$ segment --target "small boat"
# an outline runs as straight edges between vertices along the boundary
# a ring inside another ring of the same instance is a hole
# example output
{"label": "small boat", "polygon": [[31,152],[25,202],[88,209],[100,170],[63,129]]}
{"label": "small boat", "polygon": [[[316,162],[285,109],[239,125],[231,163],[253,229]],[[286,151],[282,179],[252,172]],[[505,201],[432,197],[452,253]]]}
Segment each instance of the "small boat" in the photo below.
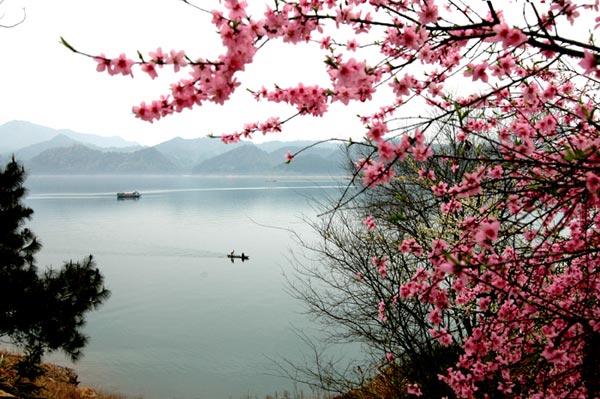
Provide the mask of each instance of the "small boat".
{"label": "small boat", "polygon": [[135,191],[133,192],[118,192],[117,195],[117,199],[138,199],[142,196],[141,195],[139,192]]}
{"label": "small boat", "polygon": [[249,258],[249,256],[244,254],[243,255],[231,254],[227,254],[227,257],[231,259],[235,259],[248,260]]}

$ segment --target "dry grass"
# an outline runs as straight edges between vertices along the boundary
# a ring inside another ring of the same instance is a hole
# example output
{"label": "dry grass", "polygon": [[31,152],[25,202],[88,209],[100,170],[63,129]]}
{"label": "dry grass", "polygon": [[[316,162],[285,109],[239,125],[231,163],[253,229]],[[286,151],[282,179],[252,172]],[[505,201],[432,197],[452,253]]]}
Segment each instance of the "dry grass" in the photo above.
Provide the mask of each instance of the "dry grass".
{"label": "dry grass", "polygon": [[381,399],[385,398],[408,399],[408,395],[406,391],[406,386],[408,383],[400,371],[392,367],[388,367],[385,371],[375,377],[366,384],[360,388],[352,390],[342,395],[336,397],[333,399]]}
{"label": "dry grass", "polygon": [[[76,373],[70,368],[63,367],[50,364],[42,364],[46,374],[35,382],[41,389],[39,394],[40,398],[51,399],[131,399],[124,395],[97,390],[86,387],[80,387],[78,381]],[[21,356],[4,351],[0,353],[0,382],[3,382],[9,386],[13,384],[16,379],[16,375],[14,367]]]}

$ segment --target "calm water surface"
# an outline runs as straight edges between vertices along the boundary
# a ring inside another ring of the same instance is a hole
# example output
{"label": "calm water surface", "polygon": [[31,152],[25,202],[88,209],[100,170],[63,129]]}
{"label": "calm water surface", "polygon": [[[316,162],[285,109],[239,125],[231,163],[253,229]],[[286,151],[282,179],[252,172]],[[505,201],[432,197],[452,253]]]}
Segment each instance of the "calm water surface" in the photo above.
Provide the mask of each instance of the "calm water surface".
{"label": "calm water surface", "polygon": [[[83,383],[149,399],[168,398],[198,398],[205,399],[259,397],[294,387],[290,381],[273,375],[273,359],[300,359],[305,349],[291,326],[309,329],[311,325],[306,316],[301,314],[302,305],[285,293],[283,272],[291,270],[286,257],[295,244],[286,229],[295,230],[306,239],[311,233],[300,216],[315,217],[309,198],[337,193],[339,182],[323,179],[224,178],[145,176],[30,176],[26,182],[29,192],[27,204],[35,210],[30,226],[44,244],[37,261],[41,265],[60,265],[63,261],[93,254],[113,295],[101,309],[89,315],[86,332],[91,338],[82,360],[74,365]],[[250,261],[233,263],[224,256],[233,249],[250,254]],[[141,200],[116,200],[116,191],[141,191]],[[54,355],[49,360],[68,364],[62,357]]]}

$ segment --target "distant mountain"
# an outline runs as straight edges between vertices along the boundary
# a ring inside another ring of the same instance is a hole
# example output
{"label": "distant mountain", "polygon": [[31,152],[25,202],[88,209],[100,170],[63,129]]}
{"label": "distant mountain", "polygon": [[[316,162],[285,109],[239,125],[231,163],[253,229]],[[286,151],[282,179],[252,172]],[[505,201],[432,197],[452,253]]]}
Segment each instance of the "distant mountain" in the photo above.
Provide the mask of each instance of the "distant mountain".
{"label": "distant mountain", "polygon": [[79,144],[79,145],[83,145],[83,143],[70,138],[62,134],[60,134],[48,140],[25,147],[18,150],[14,152],[16,159],[22,162],[28,160],[49,149],[56,148],[64,147],[68,147]]}
{"label": "distant mountain", "polygon": [[[20,121],[13,121],[0,126],[0,160],[8,161],[13,152],[31,173],[42,174],[154,173],[239,174],[316,174],[339,175],[344,173],[343,152],[339,150],[337,143],[321,143],[311,148],[315,141],[295,141],[287,142],[277,141],[255,144],[246,141],[227,145],[220,140],[211,138],[185,139],[178,137],[149,148],[143,147],[116,137],[104,137],[79,133],[68,130],[58,130]],[[295,153],[303,150],[291,163],[287,164],[285,154],[289,151]]]}
{"label": "distant mountain", "polygon": [[284,147],[269,153],[274,164],[272,169],[281,173],[335,175],[343,174],[344,170],[343,153],[334,147],[328,146],[325,148],[314,147],[304,151],[297,155],[290,163],[285,163],[287,151],[295,153],[305,147]]}
{"label": "distant mountain", "polygon": [[[270,141],[259,144],[256,146],[269,153],[285,148],[296,148],[301,149],[309,146],[315,144],[315,141],[301,140],[294,141]],[[334,142],[323,142],[311,148],[309,151],[330,151],[337,148],[338,144]]]}
{"label": "distant mountain", "polygon": [[191,170],[192,167],[208,159],[232,150],[243,143],[229,144],[225,144],[219,139],[206,137],[194,139],[185,139],[177,137],[168,141],[159,144],[153,147],[170,160],[184,170]]}
{"label": "distant mountain", "polygon": [[147,147],[139,145],[140,144],[134,144],[136,145],[121,147],[102,147],[92,146],[94,147],[91,147],[104,152],[112,152],[127,153],[131,153],[147,148]]}
{"label": "distant mountain", "polygon": [[209,159],[197,165],[192,169],[192,173],[197,174],[257,174],[268,173],[273,165],[269,154],[252,144],[246,144],[217,156]]}
{"label": "distant mountain", "polygon": [[340,156],[335,154],[342,154],[337,150],[332,149],[323,151],[310,149],[301,154],[288,164],[285,155],[288,150],[295,152],[305,147],[285,146],[269,153],[252,144],[246,144],[215,157],[209,159],[195,166],[191,171],[195,174],[237,174],[241,175],[252,174],[289,174],[342,175],[344,172]]}
{"label": "distant mountain", "polygon": [[[283,151],[281,160],[285,161],[285,154],[288,149],[300,149],[314,144],[314,141],[292,141],[288,142],[276,141],[254,144],[246,141],[233,144],[224,144],[221,140],[207,137],[195,139],[185,139],[177,137],[168,141],[159,144],[154,147],[173,162],[184,170],[190,170],[204,161],[230,151],[241,146],[248,145],[253,145],[267,153],[271,153],[277,150]],[[312,148],[306,152],[318,153],[322,156],[327,156],[339,146],[335,143],[323,143]]]}
{"label": "distant mountain", "polygon": [[130,153],[106,152],[95,150],[83,145],[77,144],[69,147],[51,148],[34,157],[24,164],[31,174],[164,174],[179,173],[180,169],[161,154],[153,148],[147,148]]}
{"label": "distant mountain", "polygon": [[115,147],[120,148],[125,147],[138,146],[138,144],[133,142],[127,141],[117,136],[107,137],[80,133],[65,129],[54,129],[23,121],[11,121],[0,126],[0,153],[9,154],[23,148],[46,141],[50,140],[58,135],[63,135],[80,142],[100,147]]}
{"label": "distant mountain", "polygon": [[104,152],[123,152],[125,153],[138,151],[144,147],[137,145],[129,147],[114,147],[104,148],[91,144],[84,143],[73,139],[63,134],[59,134],[51,139],[19,149],[14,152],[17,160],[26,161],[49,149],[55,148],[68,147],[75,145],[84,145],[89,148]]}
{"label": "distant mountain", "polygon": [[293,154],[301,151],[300,157],[308,155],[316,155],[324,158],[328,158],[332,156],[332,154],[340,154],[340,144],[336,143],[320,143],[314,146],[315,142],[303,141],[292,141],[290,142],[270,142],[256,145],[261,149],[272,154],[275,158],[280,157],[276,160],[286,160],[286,155],[289,150]]}

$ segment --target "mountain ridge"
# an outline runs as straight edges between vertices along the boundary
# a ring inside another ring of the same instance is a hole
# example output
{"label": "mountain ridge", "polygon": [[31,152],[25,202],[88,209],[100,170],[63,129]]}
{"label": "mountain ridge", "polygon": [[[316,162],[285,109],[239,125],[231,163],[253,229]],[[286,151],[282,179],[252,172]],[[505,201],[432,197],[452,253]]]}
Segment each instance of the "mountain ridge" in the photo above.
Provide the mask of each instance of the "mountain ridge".
{"label": "mountain ridge", "polygon": [[[122,174],[126,173],[157,174],[263,174],[267,175],[286,174],[341,175],[344,171],[339,166],[339,144],[324,143],[311,147],[315,142],[305,140],[291,141],[273,141],[257,144],[247,141],[231,144],[225,144],[220,140],[206,137],[191,139],[176,137],[151,147],[133,146],[124,146],[131,143],[121,139],[119,147],[98,146],[92,143],[89,136],[93,136],[70,131],[72,135],[63,134],[64,130],[46,128],[27,122],[14,121],[0,126],[0,143],[5,143],[5,147],[0,147],[0,160],[9,159],[13,154],[33,174]],[[306,149],[290,163],[286,163],[286,151],[295,152]],[[15,126],[17,134],[7,135],[6,127]],[[36,127],[29,133],[18,134],[32,126]],[[3,151],[7,147],[15,148],[12,153]],[[89,140],[85,142],[72,137],[83,137]],[[111,140],[103,144],[115,144]],[[11,142],[7,136],[14,137]],[[55,135],[47,139],[50,134]]]}
{"label": "mountain ridge", "polygon": [[25,163],[25,167],[33,174],[128,174],[132,173],[147,174],[171,174],[178,173],[179,169],[154,148],[145,148],[131,153],[113,152],[106,152],[95,150],[79,143],[68,147],[51,148],[34,157]]}
{"label": "mountain ridge", "polygon": [[101,147],[127,147],[140,144],[128,141],[116,135],[109,137],[76,132],[68,129],[57,129],[51,128],[25,121],[21,121],[13,120],[0,125],[0,153],[10,153],[25,147],[49,140],[60,134],[64,135],[74,140]]}

